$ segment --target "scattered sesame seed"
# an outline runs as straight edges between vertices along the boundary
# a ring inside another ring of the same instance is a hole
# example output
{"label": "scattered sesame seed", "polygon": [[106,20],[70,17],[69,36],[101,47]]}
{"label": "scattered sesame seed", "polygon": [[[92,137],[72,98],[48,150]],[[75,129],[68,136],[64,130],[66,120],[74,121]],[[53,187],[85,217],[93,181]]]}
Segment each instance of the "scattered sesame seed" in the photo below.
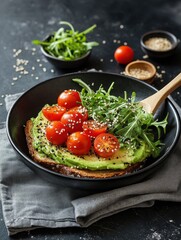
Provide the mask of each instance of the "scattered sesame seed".
{"label": "scattered sesame seed", "polygon": [[54,69],[51,69],[51,72],[54,73]]}
{"label": "scattered sesame seed", "polygon": [[39,63],[39,67],[42,67],[44,65],[40,64]]}
{"label": "scattered sesame seed", "polygon": [[46,72],[46,68],[43,68],[43,71]]}
{"label": "scattered sesame seed", "polygon": [[124,25],[120,25],[120,29],[123,29],[124,27]]}
{"label": "scattered sesame seed", "polygon": [[40,59],[35,60],[38,62],[40,62]]}
{"label": "scattered sesame seed", "polygon": [[13,77],[13,81],[15,81],[19,79],[17,77]]}
{"label": "scattered sesame seed", "polygon": [[25,70],[23,72],[24,75],[27,75],[29,72]]}
{"label": "scattered sesame seed", "polygon": [[106,40],[103,40],[102,43],[105,44],[106,44]]}
{"label": "scattered sesame seed", "polygon": [[148,55],[144,55],[143,58],[143,59],[147,59],[148,57]]}
{"label": "scattered sesame seed", "polygon": [[100,62],[103,62],[105,60],[101,59],[100,58]]}
{"label": "scattered sesame seed", "polygon": [[32,70],[35,70],[35,67],[33,65]]}
{"label": "scattered sesame seed", "polygon": [[110,59],[110,62],[113,62],[113,59]]}
{"label": "scattered sesame seed", "polygon": [[127,45],[127,42],[124,42],[124,45]]}
{"label": "scattered sesame seed", "polygon": [[16,57],[23,51],[20,49],[14,52],[16,53],[12,56],[15,57]]}
{"label": "scattered sesame seed", "polygon": [[38,77],[34,78],[37,80],[40,78]]}
{"label": "scattered sesame seed", "polygon": [[2,106],[4,104],[0,102],[0,106]]}

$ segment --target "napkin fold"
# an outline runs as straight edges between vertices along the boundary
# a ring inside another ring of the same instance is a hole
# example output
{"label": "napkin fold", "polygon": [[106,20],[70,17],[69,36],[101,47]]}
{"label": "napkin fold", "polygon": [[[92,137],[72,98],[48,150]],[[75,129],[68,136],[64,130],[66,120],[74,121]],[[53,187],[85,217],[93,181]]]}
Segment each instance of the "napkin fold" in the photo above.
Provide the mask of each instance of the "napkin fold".
{"label": "napkin fold", "polygon": [[[150,207],[154,205],[155,200],[170,201],[181,202],[181,163],[180,159],[181,153],[181,138],[175,150],[163,166],[159,170],[143,181],[132,185],[104,192],[93,194],[77,189],[71,189],[52,184],[43,180],[26,166],[19,158],[10,144],[6,134],[5,123],[0,123],[0,186],[3,214],[6,227],[9,235],[15,234],[19,232],[30,230],[41,227],[51,228],[72,227],[87,227],[99,220],[103,218],[131,208],[142,207]],[[15,94],[5,98],[7,111],[13,103],[21,94]],[[181,116],[181,110],[177,104],[173,101]]]}

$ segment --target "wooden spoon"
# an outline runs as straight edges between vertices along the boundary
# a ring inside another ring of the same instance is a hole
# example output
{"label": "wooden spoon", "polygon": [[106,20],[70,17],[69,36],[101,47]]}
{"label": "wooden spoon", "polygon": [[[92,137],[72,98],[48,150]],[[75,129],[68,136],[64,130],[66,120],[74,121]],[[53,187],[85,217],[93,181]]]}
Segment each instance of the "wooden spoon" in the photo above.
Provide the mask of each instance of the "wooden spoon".
{"label": "wooden spoon", "polygon": [[143,107],[143,108],[146,112],[154,114],[160,105],[166,98],[166,97],[176,89],[181,86],[181,74],[180,72],[177,76],[164,87],[160,90],[154,94],[145,99],[143,99],[140,103]]}

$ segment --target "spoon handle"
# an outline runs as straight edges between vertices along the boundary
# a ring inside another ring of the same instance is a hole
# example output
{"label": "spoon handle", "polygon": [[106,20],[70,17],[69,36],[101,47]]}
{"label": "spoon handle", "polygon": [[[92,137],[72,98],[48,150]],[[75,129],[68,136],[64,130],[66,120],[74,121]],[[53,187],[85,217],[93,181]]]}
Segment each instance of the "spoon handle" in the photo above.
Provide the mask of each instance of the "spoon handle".
{"label": "spoon handle", "polygon": [[181,74],[180,72],[177,76],[164,87],[160,90],[154,94],[149,97],[145,99],[140,102],[144,109],[149,113],[155,113],[155,112],[163,101],[167,98],[166,97],[176,89],[181,86]]}

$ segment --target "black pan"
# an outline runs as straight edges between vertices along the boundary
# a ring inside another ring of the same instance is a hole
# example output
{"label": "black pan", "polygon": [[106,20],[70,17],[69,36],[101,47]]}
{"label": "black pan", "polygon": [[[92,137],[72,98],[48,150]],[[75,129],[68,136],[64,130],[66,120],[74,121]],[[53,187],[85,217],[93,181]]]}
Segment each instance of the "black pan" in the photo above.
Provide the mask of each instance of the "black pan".
{"label": "black pan", "polygon": [[160,168],[175,147],[180,135],[180,120],[176,109],[168,98],[165,103],[157,113],[158,119],[163,119],[169,112],[167,133],[163,138],[164,145],[162,149],[161,154],[157,159],[149,159],[143,168],[135,172],[123,176],[106,179],[91,179],[65,176],[54,172],[43,167],[35,163],[30,157],[26,143],[23,124],[32,117],[35,117],[42,107],[47,103],[51,104],[56,103],[58,94],[66,89],[74,89],[81,90],[78,84],[72,81],[73,78],[80,78],[91,86],[95,90],[97,90],[101,84],[107,89],[113,81],[115,83],[111,94],[123,96],[125,90],[127,92],[129,97],[134,90],[137,95],[137,102],[155,93],[157,90],[151,86],[138,80],[128,77],[115,74],[96,72],[83,72],[79,73],[68,74],[45,81],[35,86],[23,94],[15,103],[8,114],[7,121],[7,133],[10,141],[23,162],[43,178],[56,184],[60,184],[64,186],[96,191],[107,190],[132,184],[141,181]]}

